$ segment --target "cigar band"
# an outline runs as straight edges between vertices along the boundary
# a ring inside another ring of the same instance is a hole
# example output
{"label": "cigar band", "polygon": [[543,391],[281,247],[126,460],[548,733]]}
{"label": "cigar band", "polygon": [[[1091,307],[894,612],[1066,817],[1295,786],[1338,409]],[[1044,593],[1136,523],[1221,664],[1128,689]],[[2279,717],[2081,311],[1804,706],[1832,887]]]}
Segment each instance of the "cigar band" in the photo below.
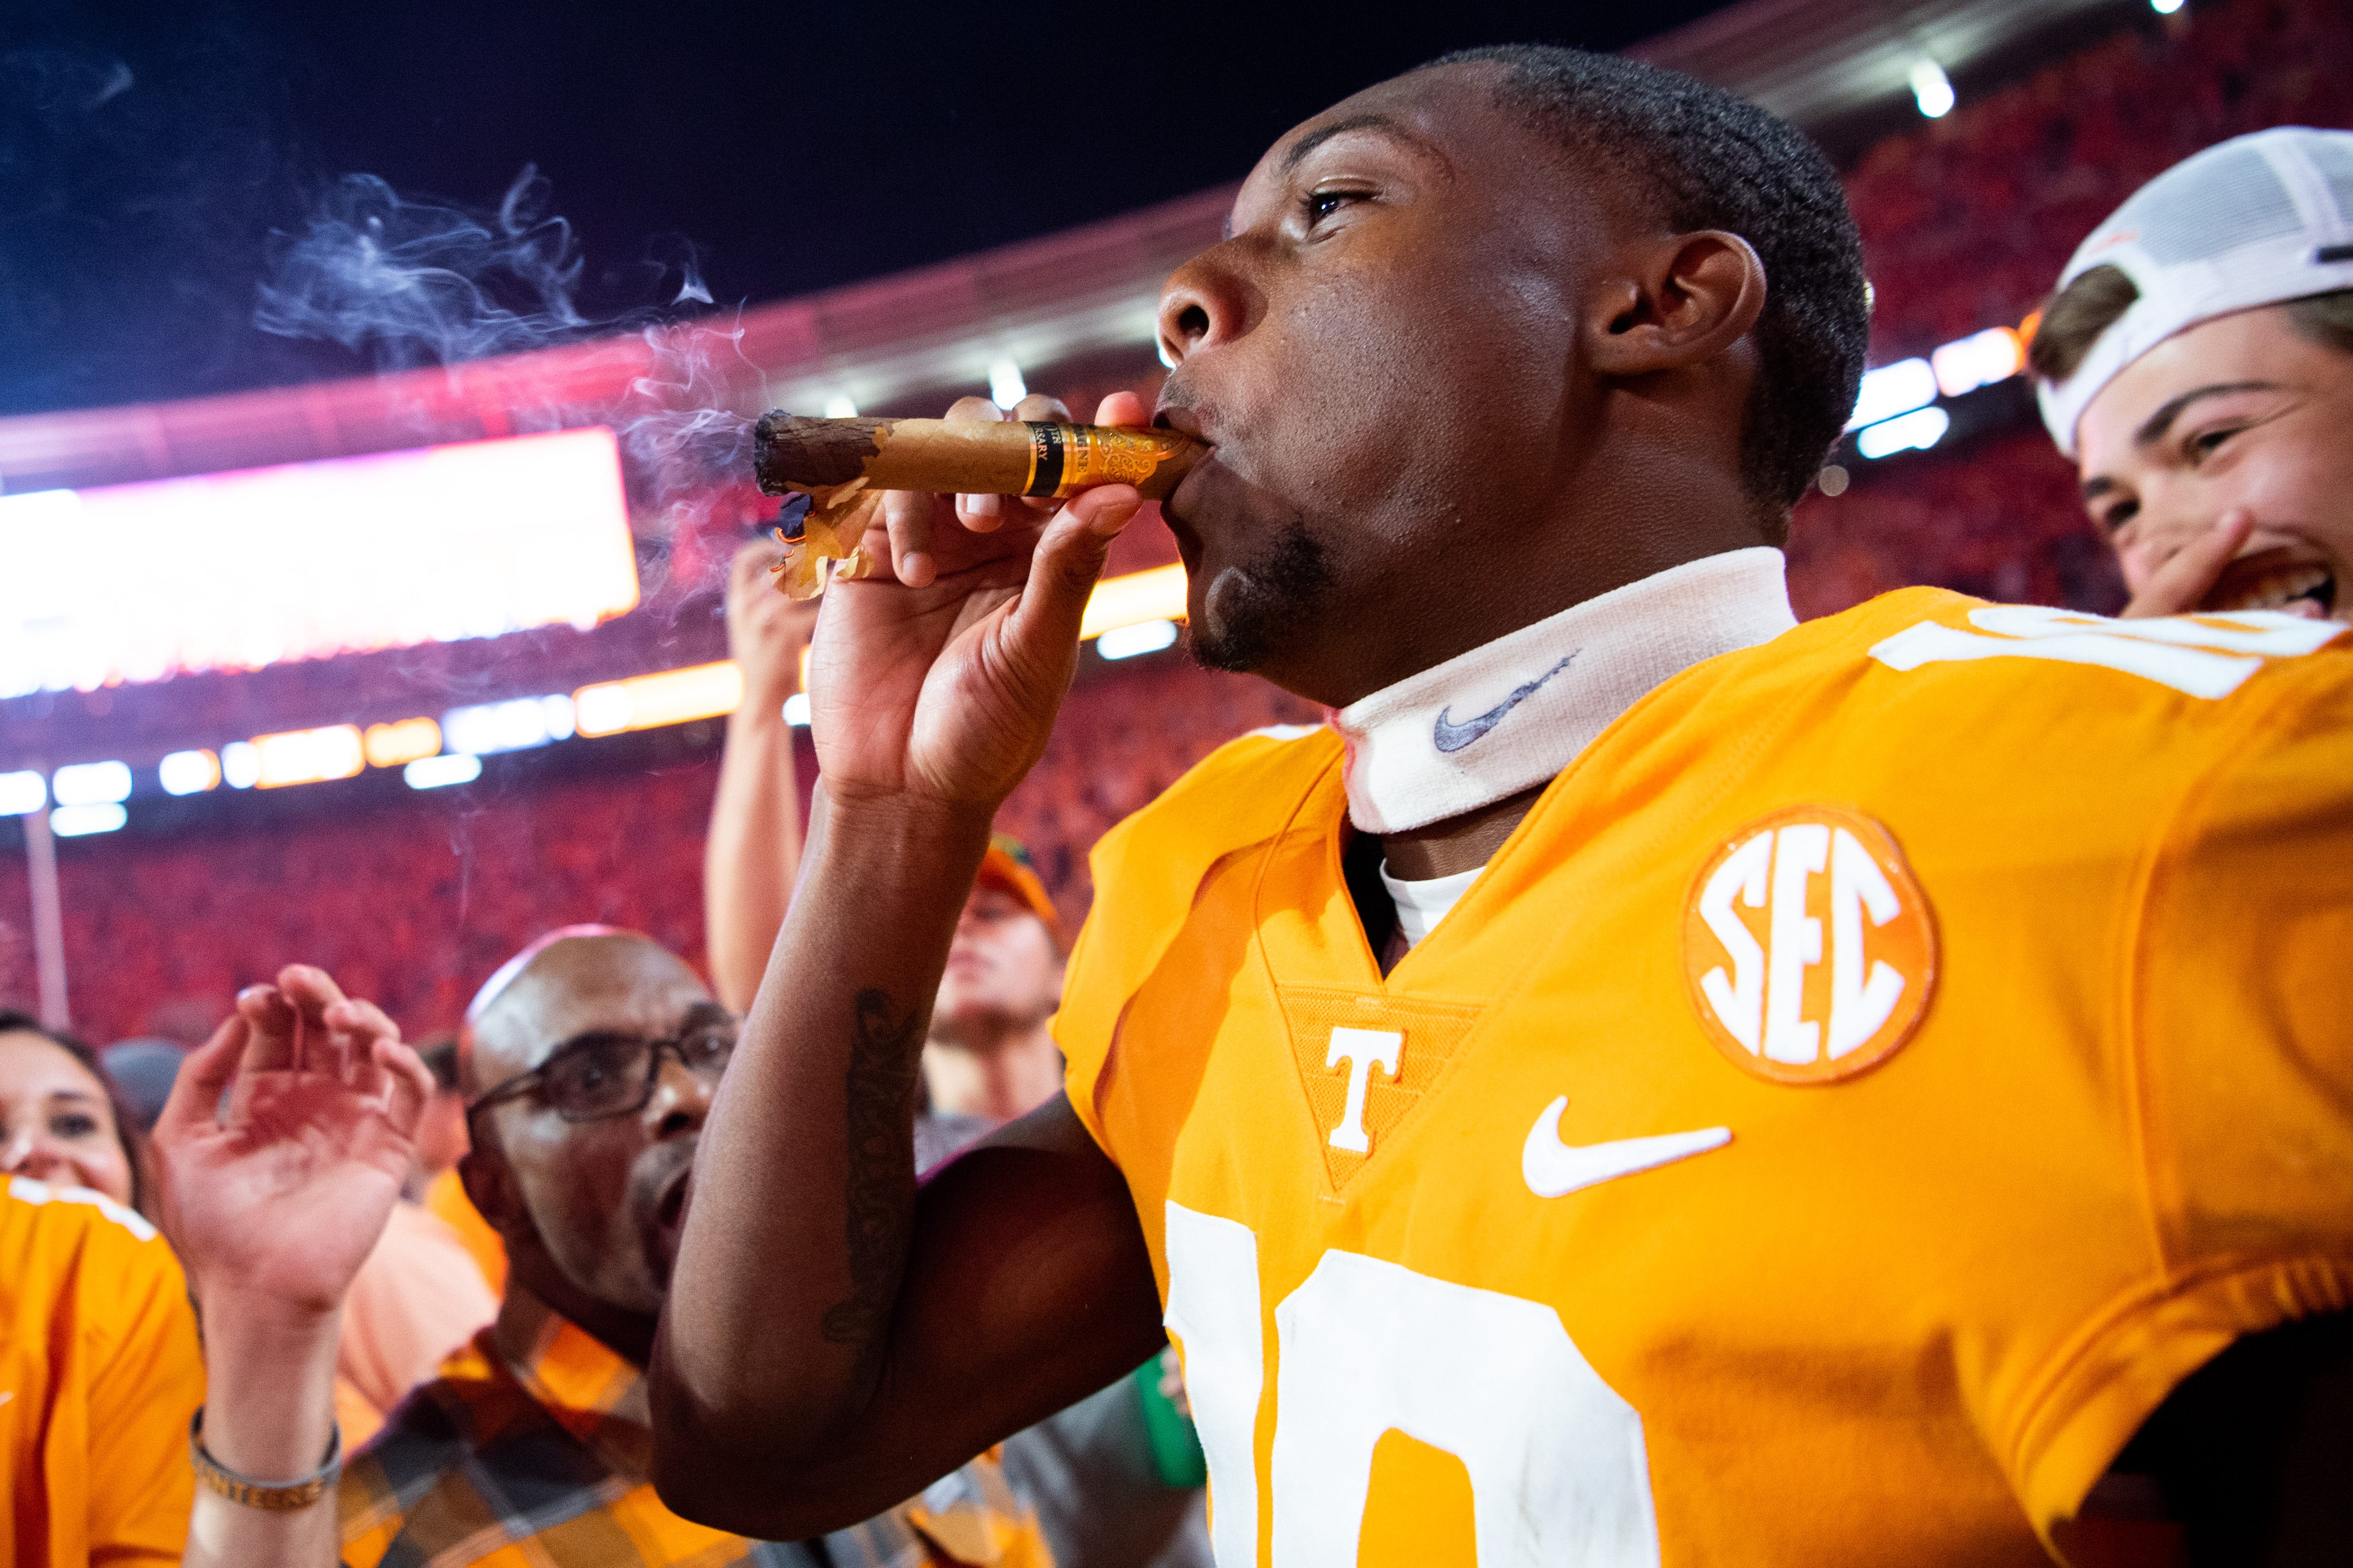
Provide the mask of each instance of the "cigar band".
{"label": "cigar band", "polygon": [[1053,422],[1025,422],[1030,437],[1030,460],[1028,479],[1022,493],[1029,497],[1053,497],[1062,492],[1069,438],[1076,434],[1074,427]]}

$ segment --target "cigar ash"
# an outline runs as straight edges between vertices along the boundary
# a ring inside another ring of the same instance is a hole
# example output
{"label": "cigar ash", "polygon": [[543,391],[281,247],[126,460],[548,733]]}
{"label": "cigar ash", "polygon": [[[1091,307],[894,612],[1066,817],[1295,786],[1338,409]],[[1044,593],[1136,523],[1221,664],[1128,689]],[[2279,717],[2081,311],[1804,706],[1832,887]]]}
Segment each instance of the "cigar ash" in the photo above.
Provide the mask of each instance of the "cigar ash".
{"label": "cigar ash", "polygon": [[859,479],[889,437],[889,421],[868,418],[814,418],[775,412],[759,418],[754,428],[754,472],[761,489],[773,496],[793,489],[814,491]]}

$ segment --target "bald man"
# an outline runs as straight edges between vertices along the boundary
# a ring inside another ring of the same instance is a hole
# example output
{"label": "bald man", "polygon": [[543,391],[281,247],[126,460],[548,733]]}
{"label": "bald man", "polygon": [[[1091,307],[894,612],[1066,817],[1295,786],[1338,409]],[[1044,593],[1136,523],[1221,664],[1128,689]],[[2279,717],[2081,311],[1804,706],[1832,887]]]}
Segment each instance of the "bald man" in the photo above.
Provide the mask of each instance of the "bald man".
{"label": "bald man", "polygon": [[505,1243],[511,1275],[498,1320],[396,1412],[381,1435],[343,1470],[321,1378],[332,1376],[335,1321],[359,1261],[384,1224],[411,1152],[431,1082],[384,1014],[343,996],[320,971],[297,968],[240,999],[238,1014],[193,1061],[157,1134],[167,1213],[204,1310],[212,1401],[195,1452],[200,1481],[189,1563],[325,1563],[427,1561],[455,1566],[516,1556],[564,1564],[990,1563],[1013,1567],[1049,1561],[992,1463],[970,1467],[912,1503],[807,1545],[754,1542],[690,1523],[665,1510],[651,1491],[642,1370],[664,1300],[702,1127],[735,1037],[735,1021],[682,961],[646,937],[600,927],[571,927],[538,940],[496,973],[469,1010],[460,1068],[473,1143],[460,1168],[468,1194]]}

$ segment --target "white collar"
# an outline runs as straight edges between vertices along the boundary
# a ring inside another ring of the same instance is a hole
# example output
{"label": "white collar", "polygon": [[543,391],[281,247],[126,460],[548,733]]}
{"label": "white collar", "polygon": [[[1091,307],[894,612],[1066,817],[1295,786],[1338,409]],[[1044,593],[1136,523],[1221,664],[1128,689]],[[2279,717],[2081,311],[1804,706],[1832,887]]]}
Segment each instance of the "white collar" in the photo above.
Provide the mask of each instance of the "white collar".
{"label": "white collar", "polygon": [[1345,779],[1351,823],[1360,831],[1385,835],[1442,821],[1509,797],[1555,776],[1618,716],[1672,676],[1716,655],[1764,643],[1797,625],[1787,596],[1782,552],[1760,545],[1689,562],[1611,591],[1495,639],[1325,715],[1346,746]]}

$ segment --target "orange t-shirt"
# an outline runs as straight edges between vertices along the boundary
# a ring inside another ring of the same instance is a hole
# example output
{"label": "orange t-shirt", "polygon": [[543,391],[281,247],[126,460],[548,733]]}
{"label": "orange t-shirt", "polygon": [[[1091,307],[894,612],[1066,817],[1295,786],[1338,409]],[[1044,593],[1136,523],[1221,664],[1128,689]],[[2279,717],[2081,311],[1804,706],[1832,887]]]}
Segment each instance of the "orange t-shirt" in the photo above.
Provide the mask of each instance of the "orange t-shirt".
{"label": "orange t-shirt", "polygon": [[1207,1458],[1219,1562],[1350,1565],[1491,1563],[2033,1563],[2116,1453],[2180,1379],[2238,1336],[2353,1303],[2353,1047],[2340,978],[2353,942],[2353,647],[2343,628],[2259,614],[2128,624],[1911,589],[1684,671],[1629,710],[1562,772],[1449,914],[1383,976],[1345,886],[1342,747],[1330,732],[1231,743],[1097,847],[1094,903],[1057,1025],[1073,1106],[1129,1183],[1154,1258]]}
{"label": "orange t-shirt", "polygon": [[0,1508],[0,1562],[19,1568],[178,1563],[185,1543],[195,1484],[186,1449],[191,1419],[204,1397],[203,1364],[183,1273],[165,1242],[142,1216],[92,1193],[15,1176],[0,1194],[0,1460],[6,1464],[6,1505]]}
{"label": "orange t-shirt", "polygon": [[508,1264],[501,1238],[472,1204],[455,1166],[438,1174],[428,1185],[424,1200],[425,1209],[446,1223],[475,1261],[494,1298],[503,1296]]}

